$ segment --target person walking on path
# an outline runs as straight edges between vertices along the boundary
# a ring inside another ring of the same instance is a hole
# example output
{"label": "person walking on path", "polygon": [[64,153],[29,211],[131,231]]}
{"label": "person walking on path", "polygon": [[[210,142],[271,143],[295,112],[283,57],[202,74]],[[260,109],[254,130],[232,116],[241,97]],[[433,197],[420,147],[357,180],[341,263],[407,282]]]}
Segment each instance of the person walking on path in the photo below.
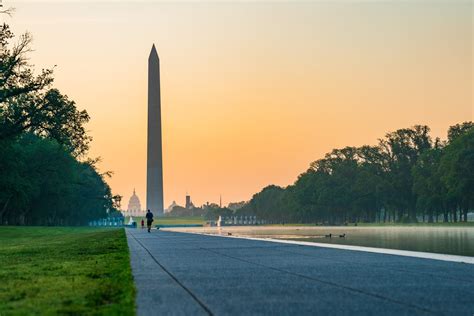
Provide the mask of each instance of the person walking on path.
{"label": "person walking on path", "polygon": [[149,210],[148,210],[146,215],[147,223],[148,232],[150,233],[151,227],[153,220],[153,213]]}
{"label": "person walking on path", "polygon": [[141,223],[141,227],[143,230],[144,226],[144,220],[142,217]]}

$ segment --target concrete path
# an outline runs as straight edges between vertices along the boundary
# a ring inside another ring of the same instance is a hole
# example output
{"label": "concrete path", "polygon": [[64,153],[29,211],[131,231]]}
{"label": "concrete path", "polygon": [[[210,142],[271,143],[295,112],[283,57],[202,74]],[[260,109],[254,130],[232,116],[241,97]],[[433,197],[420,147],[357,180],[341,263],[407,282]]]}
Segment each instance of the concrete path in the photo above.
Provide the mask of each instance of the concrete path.
{"label": "concrete path", "polygon": [[270,242],[152,230],[149,235],[145,230],[127,228],[127,236],[131,254],[131,263],[137,289],[137,315],[339,315],[465,315],[474,316],[474,265],[459,263],[355,251],[274,243]]}

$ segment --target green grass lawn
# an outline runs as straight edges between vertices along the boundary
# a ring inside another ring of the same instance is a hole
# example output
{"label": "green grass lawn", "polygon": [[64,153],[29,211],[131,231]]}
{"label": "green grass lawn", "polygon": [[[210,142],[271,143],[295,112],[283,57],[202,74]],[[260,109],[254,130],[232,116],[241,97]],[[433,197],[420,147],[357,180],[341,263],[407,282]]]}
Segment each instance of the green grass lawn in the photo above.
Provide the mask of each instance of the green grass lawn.
{"label": "green grass lawn", "polygon": [[124,229],[113,229],[50,227],[0,227],[0,315],[62,314],[77,315],[89,314],[134,315],[134,297],[135,293],[129,260],[129,253]]}

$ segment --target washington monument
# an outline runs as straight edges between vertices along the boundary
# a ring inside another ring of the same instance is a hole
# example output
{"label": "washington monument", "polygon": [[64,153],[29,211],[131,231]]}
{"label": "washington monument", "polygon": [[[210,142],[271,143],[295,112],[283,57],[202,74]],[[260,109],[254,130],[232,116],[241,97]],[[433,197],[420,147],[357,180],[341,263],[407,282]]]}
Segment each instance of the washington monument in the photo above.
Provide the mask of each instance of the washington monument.
{"label": "washington monument", "polygon": [[155,46],[153,44],[148,61],[148,118],[147,141],[147,197],[146,204],[148,209],[158,216],[162,216],[164,212],[163,203],[163,178],[162,155],[162,139],[161,116],[160,85],[160,77],[159,58]]}

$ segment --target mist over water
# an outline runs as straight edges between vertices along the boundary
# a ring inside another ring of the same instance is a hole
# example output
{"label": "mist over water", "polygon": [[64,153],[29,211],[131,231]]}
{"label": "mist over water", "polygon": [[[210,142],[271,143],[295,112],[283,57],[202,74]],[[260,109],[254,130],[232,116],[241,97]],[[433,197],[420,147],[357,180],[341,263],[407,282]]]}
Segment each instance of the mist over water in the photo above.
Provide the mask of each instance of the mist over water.
{"label": "mist over water", "polygon": [[[339,244],[393,249],[467,256],[474,256],[474,227],[347,227],[343,226],[333,227],[282,227],[262,226],[260,227],[236,227],[181,229],[175,229],[182,231],[228,235],[229,233],[233,236],[244,236],[260,238],[269,238],[293,240],[299,240],[309,242]],[[326,236],[332,233],[332,239]],[[344,239],[338,236],[345,234]]]}

